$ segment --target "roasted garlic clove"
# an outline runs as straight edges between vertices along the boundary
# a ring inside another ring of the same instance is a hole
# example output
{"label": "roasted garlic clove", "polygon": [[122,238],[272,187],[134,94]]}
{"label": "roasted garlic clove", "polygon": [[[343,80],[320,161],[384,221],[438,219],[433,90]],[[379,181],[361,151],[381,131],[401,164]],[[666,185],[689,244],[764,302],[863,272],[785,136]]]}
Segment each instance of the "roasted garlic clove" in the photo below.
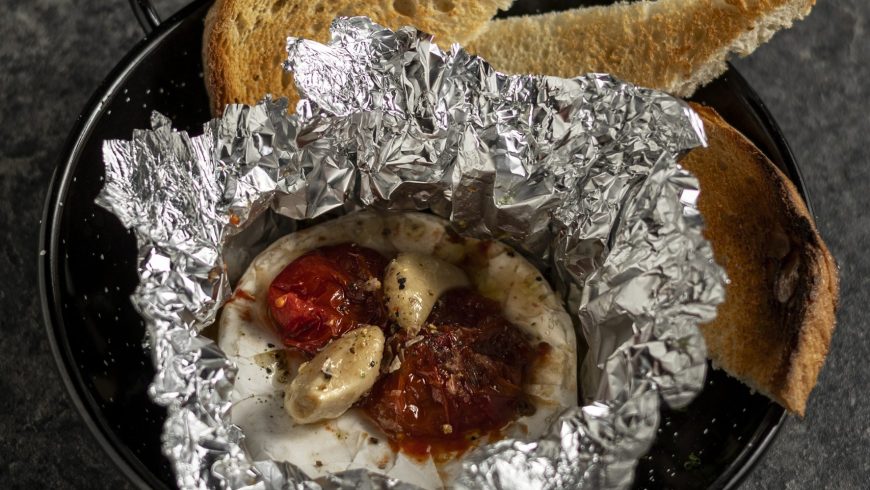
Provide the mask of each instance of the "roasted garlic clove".
{"label": "roasted garlic clove", "polygon": [[452,264],[429,255],[414,253],[400,253],[387,267],[384,278],[384,293],[389,314],[398,325],[413,335],[420,330],[440,295],[451,289],[470,286],[468,278],[462,270]]}
{"label": "roasted garlic clove", "polygon": [[381,329],[375,326],[362,326],[346,333],[341,337],[332,341],[310,361],[301,366],[296,376],[285,393],[285,409],[297,423],[305,424],[338,417],[346,411],[364,394],[371,389],[377,379],[383,354],[385,338]]}

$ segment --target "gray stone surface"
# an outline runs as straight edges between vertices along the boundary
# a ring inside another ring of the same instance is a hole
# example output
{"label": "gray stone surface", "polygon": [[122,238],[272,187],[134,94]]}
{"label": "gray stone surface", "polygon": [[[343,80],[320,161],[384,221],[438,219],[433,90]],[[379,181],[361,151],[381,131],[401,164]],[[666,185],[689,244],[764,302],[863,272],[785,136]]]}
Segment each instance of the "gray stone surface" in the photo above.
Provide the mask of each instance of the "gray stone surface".
{"label": "gray stone surface", "polygon": [[[0,20],[0,91],[5,99],[0,110],[0,231],[3,240],[0,249],[0,421],[0,488],[123,488],[130,487],[101,450],[68,399],[55,368],[43,329],[36,284],[39,223],[42,203],[56,159],[70,128],[93,90],[115,64],[142,36],[124,1],[76,2],[69,0],[4,0]],[[744,488],[867,488],[870,480],[870,402],[868,397],[870,350],[865,309],[870,301],[870,259],[865,252],[870,244],[870,100],[870,31],[870,3],[865,0],[820,0],[812,15],[736,65],[760,94],[786,135],[802,168],[820,228],[840,265],[842,297],[837,330],[830,355],[804,420],[789,419],[770,451],[744,484]],[[161,12],[172,11],[186,2],[178,0],[157,1]]]}

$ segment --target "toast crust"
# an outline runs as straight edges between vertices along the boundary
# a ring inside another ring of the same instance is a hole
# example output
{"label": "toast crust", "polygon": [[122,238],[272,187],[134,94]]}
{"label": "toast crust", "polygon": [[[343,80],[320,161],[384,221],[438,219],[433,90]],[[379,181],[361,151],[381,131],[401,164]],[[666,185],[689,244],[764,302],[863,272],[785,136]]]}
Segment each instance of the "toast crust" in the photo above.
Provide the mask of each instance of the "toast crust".
{"label": "toast crust", "polygon": [[284,72],[282,64],[286,57],[285,46],[287,36],[294,36],[326,43],[329,39],[329,26],[336,16],[366,15],[385,27],[396,29],[406,25],[411,25],[431,34],[443,47],[455,42],[464,43],[478,34],[499,9],[507,8],[512,0],[273,0],[266,1],[245,0],[217,0],[208,12],[205,21],[202,52],[205,82],[213,114],[220,114],[226,105],[232,103],[255,104],[267,94],[277,97],[288,97],[292,109],[298,100],[291,74]]}
{"label": "toast crust", "polygon": [[748,139],[726,123],[713,109],[692,104],[704,122],[710,147],[691,151],[681,163],[698,177],[700,185],[699,208],[706,224],[705,235],[711,242],[715,258],[729,276],[725,299],[714,321],[701,327],[711,358],[715,364],[793,412],[804,416],[807,401],[827,354],[834,328],[838,291],[837,269],[833,258],[818,233],[811,217],[795,186]]}

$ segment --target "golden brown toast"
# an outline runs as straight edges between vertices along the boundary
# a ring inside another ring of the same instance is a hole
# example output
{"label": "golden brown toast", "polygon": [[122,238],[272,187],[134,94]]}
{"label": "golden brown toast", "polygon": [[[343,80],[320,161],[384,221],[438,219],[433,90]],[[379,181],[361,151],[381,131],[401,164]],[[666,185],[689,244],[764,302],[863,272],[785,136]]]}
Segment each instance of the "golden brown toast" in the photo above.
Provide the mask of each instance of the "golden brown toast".
{"label": "golden brown toast", "polygon": [[468,46],[468,50],[483,57],[497,69],[509,73],[550,75],[570,78],[588,72],[605,72],[635,84],[666,91],[687,98],[699,87],[713,80],[727,69],[726,60],[733,53],[746,56],[776,32],[808,14],[815,0],[659,0],[654,2],[646,1],[622,2],[610,6],[578,8],[560,12],[493,20]]}
{"label": "golden brown toast", "polygon": [[834,328],[838,291],[837,268],[795,186],[744,136],[725,122],[713,109],[693,103],[693,108],[702,116],[710,147],[692,150],[681,163],[698,177],[700,184],[699,208],[706,224],[705,235],[711,242],[716,260],[727,272],[730,282],[726,287],[726,301],[719,307],[717,319],[701,328],[708,347],[708,353],[715,364],[793,412],[803,415],[810,392],[814,386],[828,350]]}
{"label": "golden brown toast", "polygon": [[510,73],[532,73],[571,77],[587,71],[606,72],[640,85],[660,89],[682,96],[690,96],[697,87],[707,83],[726,70],[726,59],[733,53],[746,56],[776,32],[808,14],[815,0],[670,0],[622,2],[610,6],[582,8],[539,15],[490,20],[498,10],[508,8],[513,0],[311,0],[216,0],[206,19],[203,43],[204,75],[214,114],[221,112],[225,104],[237,102],[254,103],[267,93],[290,98],[291,108],[298,99],[290,74],[283,72],[284,40],[289,35],[327,42],[330,22],[337,15],[365,15],[392,29],[411,24],[433,35],[443,47],[456,41],[489,61],[495,68]]}
{"label": "golden brown toast", "polygon": [[310,39],[323,43],[329,40],[329,26],[336,16],[366,15],[385,27],[395,29],[409,24],[435,36],[435,41],[445,47],[455,42],[464,43],[474,37],[497,11],[508,7],[512,0],[217,0],[206,16],[203,43],[204,77],[214,115],[220,114],[226,104],[235,103],[255,104],[267,94],[277,97],[289,97],[291,110],[298,99],[292,77],[281,68],[286,56],[285,41],[288,36]]}

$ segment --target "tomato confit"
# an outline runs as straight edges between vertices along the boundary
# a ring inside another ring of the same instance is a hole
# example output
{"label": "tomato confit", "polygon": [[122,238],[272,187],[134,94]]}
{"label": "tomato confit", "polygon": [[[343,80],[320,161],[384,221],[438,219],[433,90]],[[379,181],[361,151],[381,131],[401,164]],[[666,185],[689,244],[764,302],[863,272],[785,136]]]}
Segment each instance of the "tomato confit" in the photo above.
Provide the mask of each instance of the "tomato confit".
{"label": "tomato confit", "polygon": [[362,325],[375,325],[382,329],[387,339],[380,377],[371,390],[358,404],[383,431],[392,443],[407,453],[421,457],[447,455],[466,450],[481,436],[498,436],[498,431],[517,418],[535,412],[523,390],[525,370],[539,351],[522,331],[504,318],[499,304],[468,288],[451,289],[438,299],[423,328],[413,336],[389,321],[385,310],[382,284],[384,271],[389,260],[376,251],[353,243],[318,248],[299,257],[283,269],[270,284],[268,302],[273,325],[286,346],[313,355],[333,339]]}

